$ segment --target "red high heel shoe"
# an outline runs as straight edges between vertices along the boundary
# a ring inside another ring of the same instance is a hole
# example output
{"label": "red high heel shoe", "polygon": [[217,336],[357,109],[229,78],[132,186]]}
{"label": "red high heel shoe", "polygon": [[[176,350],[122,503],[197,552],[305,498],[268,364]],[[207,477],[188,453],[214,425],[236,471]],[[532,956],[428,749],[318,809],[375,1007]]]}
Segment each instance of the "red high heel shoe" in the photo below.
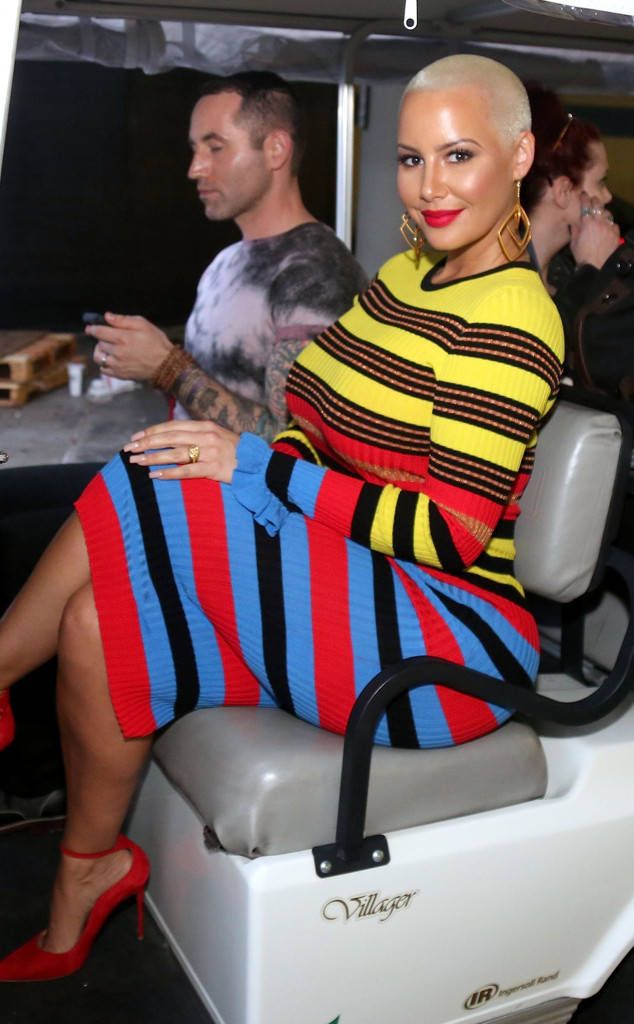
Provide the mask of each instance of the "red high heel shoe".
{"label": "red high heel shoe", "polygon": [[15,726],[14,717],[10,705],[8,688],[0,691],[0,751],[4,749],[10,745],[14,738],[15,732]]}
{"label": "red high heel shoe", "polygon": [[150,869],[149,861],[143,850],[125,836],[120,836],[112,849],[98,853],[90,854],[77,853],[62,847],[62,853],[67,856],[82,859],[97,859],[119,850],[129,850],[132,855],[131,867],[124,877],[99,896],[91,910],[78,940],[74,947],[64,953],[51,953],[41,948],[41,941],[45,933],[41,932],[0,962],[0,982],[21,981],[43,981],[61,978],[78,971],[85,962],[95,939],[110,914],[123,901],[134,895],[137,901],[137,931],[139,939],[143,939],[143,896]]}

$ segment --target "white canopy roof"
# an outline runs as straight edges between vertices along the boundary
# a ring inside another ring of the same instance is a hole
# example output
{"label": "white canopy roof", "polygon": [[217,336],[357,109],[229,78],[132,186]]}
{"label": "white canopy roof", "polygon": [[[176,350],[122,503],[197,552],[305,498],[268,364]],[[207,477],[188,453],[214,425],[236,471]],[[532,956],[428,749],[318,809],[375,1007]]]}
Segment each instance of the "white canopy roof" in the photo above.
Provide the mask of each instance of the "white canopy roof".
{"label": "white canopy roof", "polygon": [[634,27],[566,20],[524,11],[498,0],[418,0],[418,26],[410,33],[403,27],[404,0],[273,0],[160,0],[156,2],[120,0],[23,0],[18,59],[88,59],[112,66],[139,67],[152,74],[180,65],[224,74],[242,67],[276,68],[288,77],[321,81],[371,81],[406,77],[428,61],[457,49],[499,56],[522,77],[536,77],[554,88],[634,94]]}

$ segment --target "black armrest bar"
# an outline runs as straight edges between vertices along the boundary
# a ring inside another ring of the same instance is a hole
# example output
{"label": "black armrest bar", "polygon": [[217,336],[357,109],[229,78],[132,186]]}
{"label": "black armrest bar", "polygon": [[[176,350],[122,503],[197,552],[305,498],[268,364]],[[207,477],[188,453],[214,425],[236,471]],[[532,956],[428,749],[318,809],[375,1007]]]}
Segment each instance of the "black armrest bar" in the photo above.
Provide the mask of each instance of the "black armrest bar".
{"label": "black armrest bar", "polygon": [[363,841],[371,757],[375,732],[379,719],[389,704],[403,693],[421,686],[439,684],[460,692],[522,713],[528,717],[570,726],[583,725],[603,717],[618,705],[632,685],[634,666],[634,623],[632,615],[634,604],[634,559],[624,552],[611,548],[606,563],[622,577],[628,587],[630,614],[627,629],[613,669],[603,683],[585,698],[571,702],[560,702],[522,687],[441,659],[427,656],[412,657],[384,669],[370,681],[356,700],[346,730],[341,777],[335,851],[334,855],[339,862],[359,863]]}

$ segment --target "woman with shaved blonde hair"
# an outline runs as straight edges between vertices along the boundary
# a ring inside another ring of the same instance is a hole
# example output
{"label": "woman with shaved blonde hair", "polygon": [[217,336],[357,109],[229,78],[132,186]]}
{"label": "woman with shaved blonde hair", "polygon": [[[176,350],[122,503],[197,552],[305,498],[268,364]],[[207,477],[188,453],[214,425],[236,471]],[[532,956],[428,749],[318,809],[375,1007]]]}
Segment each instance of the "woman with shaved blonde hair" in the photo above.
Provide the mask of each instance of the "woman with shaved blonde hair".
{"label": "woman with shaved blonde hair", "polygon": [[[514,525],[533,461],[537,430],[558,392],[563,344],[558,314],[525,253],[530,229],[519,202],[520,183],[530,167],[534,146],[523,88],[512,72],[487,58],[456,56],[435,63],[418,74],[404,94],[399,116],[397,181],[410,248],[387,262],[349,312],[304,348],[287,377],[290,426],[270,446],[252,434],[236,435],[209,422],[172,421],[140,431],[90,485],[0,626],[0,687],[6,687],[57,648],[59,660],[59,714],[68,778],[68,815],[48,927],[0,963],[1,981],[56,978],[79,968],[113,906],[135,894],[140,902],[149,867],[141,849],[118,833],[157,728],[196,708],[225,704],[276,706],[322,728],[343,734],[356,695],[381,667],[411,655],[434,654],[530,687],[536,677],[539,653],[536,628],[514,573]],[[424,687],[393,703],[377,730],[376,743],[426,747],[459,744],[497,728],[509,712],[437,687]],[[4,742],[12,736],[6,688],[2,695]]]}

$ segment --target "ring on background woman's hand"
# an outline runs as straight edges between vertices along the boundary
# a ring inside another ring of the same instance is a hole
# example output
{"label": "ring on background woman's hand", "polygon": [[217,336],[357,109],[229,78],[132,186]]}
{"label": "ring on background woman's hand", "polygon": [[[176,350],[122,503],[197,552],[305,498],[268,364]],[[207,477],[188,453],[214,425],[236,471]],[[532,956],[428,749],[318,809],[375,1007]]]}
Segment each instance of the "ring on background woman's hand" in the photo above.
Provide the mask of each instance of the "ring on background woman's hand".
{"label": "ring on background woman's hand", "polygon": [[200,449],[197,444],[189,445],[188,451],[188,455],[189,463],[195,463],[199,461],[200,453]]}
{"label": "ring on background woman's hand", "polygon": [[607,210],[603,210],[603,215],[605,219],[608,224],[614,224],[614,218],[611,212]]}
{"label": "ring on background woman's hand", "polygon": [[580,216],[583,217],[591,215],[594,212],[591,208],[586,206],[582,206],[580,212]]}

